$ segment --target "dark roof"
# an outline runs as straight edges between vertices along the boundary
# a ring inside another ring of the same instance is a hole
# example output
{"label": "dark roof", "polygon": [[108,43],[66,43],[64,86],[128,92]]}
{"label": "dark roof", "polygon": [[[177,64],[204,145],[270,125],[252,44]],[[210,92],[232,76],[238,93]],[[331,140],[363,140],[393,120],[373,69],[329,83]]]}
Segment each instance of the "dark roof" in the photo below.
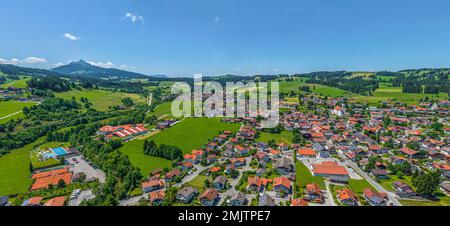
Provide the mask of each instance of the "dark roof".
{"label": "dark roof", "polygon": [[1,196],[3,197],[0,197],[0,206],[4,206],[8,204],[9,197],[5,196]]}

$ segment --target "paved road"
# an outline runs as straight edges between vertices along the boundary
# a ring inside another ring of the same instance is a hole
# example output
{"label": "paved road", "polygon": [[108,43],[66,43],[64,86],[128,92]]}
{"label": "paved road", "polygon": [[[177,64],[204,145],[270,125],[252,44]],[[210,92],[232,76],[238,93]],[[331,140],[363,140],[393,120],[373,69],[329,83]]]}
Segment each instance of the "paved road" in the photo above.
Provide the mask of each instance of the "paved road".
{"label": "paved road", "polygon": [[246,160],[247,164],[243,167],[240,169],[238,169],[239,175],[236,179],[231,179],[229,182],[231,186],[227,191],[221,194],[221,198],[218,204],[218,206],[222,205],[226,197],[228,196],[232,197],[238,194],[238,192],[235,188],[236,185],[238,184],[242,177],[244,172],[251,170],[253,169],[249,166],[249,164],[251,161],[252,157],[247,157]]}
{"label": "paved road", "polygon": [[337,206],[337,205],[334,200],[333,195],[330,188],[330,183],[327,181],[325,181],[326,191],[327,196],[328,206]]}
{"label": "paved road", "polygon": [[390,201],[394,203],[394,205],[398,206],[402,206],[402,205],[398,200],[395,194],[387,190],[377,182],[373,179],[365,172],[355,164],[352,162],[347,160],[346,163],[350,166],[366,180],[376,189],[379,191],[388,195]]}
{"label": "paved road", "polygon": [[80,205],[82,201],[87,200],[93,199],[95,196],[93,194],[92,190],[83,190],[85,191],[81,191],[80,195],[76,198],[78,199],[70,200],[68,206],[78,206]]}

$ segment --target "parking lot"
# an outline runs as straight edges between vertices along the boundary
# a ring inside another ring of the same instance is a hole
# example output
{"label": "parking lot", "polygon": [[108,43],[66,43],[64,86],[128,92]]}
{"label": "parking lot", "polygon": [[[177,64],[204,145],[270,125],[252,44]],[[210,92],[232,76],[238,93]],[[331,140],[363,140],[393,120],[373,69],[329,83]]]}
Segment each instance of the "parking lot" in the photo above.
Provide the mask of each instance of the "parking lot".
{"label": "parking lot", "polygon": [[104,183],[105,181],[106,176],[104,172],[99,169],[93,168],[95,167],[91,165],[80,155],[78,156],[72,157],[67,157],[65,160],[69,163],[70,169],[74,174],[81,173],[87,174],[86,175],[86,180],[98,179],[101,183]]}
{"label": "parking lot", "polygon": [[94,198],[94,196],[92,192],[92,190],[84,190],[86,191],[81,191],[77,198],[69,201],[69,206],[79,206],[82,201],[87,200]]}

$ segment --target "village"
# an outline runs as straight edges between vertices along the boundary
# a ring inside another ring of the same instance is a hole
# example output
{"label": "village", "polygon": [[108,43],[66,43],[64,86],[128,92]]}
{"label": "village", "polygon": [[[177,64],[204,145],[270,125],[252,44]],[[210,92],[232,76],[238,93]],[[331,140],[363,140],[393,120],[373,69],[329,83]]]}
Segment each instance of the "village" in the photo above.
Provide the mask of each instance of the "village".
{"label": "village", "polygon": [[[183,159],[170,169],[154,169],[141,184],[141,192],[120,201],[120,205],[167,205],[168,194],[175,197],[169,205],[218,206],[398,206],[417,201],[426,201],[424,195],[419,193],[413,184],[414,178],[422,174],[439,173],[439,189],[448,201],[450,170],[450,128],[443,126],[448,124],[449,100],[432,103],[423,102],[416,106],[407,106],[399,104],[386,104],[381,108],[365,106],[359,103],[350,103],[344,98],[327,98],[311,96],[300,99],[300,104],[280,103],[285,110],[276,129],[260,129],[258,118],[223,118],[222,122],[242,125],[237,132],[223,131],[201,147],[183,155]],[[105,173],[91,163],[74,147],[52,147],[47,149],[33,151],[41,164],[52,160],[58,163],[39,168],[32,175],[33,183],[30,188],[31,192],[66,187],[75,182],[83,185],[73,191],[70,197],[58,196],[45,202],[38,196],[25,199],[23,206],[45,206],[80,205],[83,201],[94,198],[92,187],[105,182]],[[181,121],[164,119],[159,121],[154,129],[147,129],[144,124],[132,125],[104,126],[98,130],[95,136],[107,140],[117,140],[127,142],[171,128]],[[270,135],[266,142],[259,140],[262,134]],[[294,134],[290,141],[281,134]]]}

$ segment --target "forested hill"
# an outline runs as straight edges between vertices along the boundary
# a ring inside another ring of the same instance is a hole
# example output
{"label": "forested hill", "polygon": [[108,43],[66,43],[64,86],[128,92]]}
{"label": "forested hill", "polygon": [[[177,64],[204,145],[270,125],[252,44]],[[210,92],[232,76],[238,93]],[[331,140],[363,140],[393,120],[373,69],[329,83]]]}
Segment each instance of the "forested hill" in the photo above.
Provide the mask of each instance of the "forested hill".
{"label": "forested hill", "polygon": [[[50,70],[60,73],[60,74],[71,75],[85,76],[99,78],[108,78],[112,77],[125,78],[147,78],[152,76],[149,76],[138,73],[126,71],[113,68],[105,68],[93,65],[85,61],[81,60],[77,62],[72,62],[68,64]],[[157,77],[166,77],[164,76],[154,76]]]}

